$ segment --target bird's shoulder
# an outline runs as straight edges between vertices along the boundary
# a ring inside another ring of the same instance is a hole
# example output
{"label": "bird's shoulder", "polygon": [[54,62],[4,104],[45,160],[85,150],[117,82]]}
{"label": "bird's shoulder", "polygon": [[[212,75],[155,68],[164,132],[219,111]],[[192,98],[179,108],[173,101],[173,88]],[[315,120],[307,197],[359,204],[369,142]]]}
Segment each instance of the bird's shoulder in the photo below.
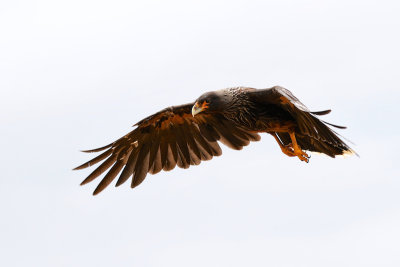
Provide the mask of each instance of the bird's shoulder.
{"label": "bird's shoulder", "polygon": [[140,128],[144,128],[150,126],[160,126],[165,122],[171,122],[171,120],[176,120],[174,121],[185,119],[192,117],[191,113],[191,109],[194,104],[193,102],[185,104],[167,107],[141,120],[135,124],[134,125],[134,126],[138,126]]}

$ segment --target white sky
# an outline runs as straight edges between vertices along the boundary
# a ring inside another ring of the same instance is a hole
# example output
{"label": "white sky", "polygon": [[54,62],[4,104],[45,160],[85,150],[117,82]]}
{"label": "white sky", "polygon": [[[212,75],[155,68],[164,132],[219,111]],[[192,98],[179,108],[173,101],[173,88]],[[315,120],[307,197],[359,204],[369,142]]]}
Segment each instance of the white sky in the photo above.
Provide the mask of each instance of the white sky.
{"label": "white sky", "polygon": [[[398,1],[143,1],[50,1],[3,1],[0,5],[0,102],[1,161],[0,200],[1,205],[0,236],[0,266],[319,266],[400,266],[400,172],[398,156],[400,128],[398,124],[400,22]],[[131,130],[130,126],[139,120],[167,106],[190,102],[206,91],[241,85],[265,88],[278,84],[288,88],[311,109],[333,108],[333,113],[326,118],[330,122],[347,125],[349,129],[339,132],[357,144],[353,147],[362,156],[336,160],[314,154],[309,165],[282,154],[274,140],[268,136],[239,152],[223,147],[224,155],[187,170],[178,169],[149,177],[137,188],[132,191],[127,183],[119,188],[110,187],[97,197],[91,195],[96,182],[83,187],[78,185],[92,169],[76,172],[70,170],[92,157],[78,151],[107,144]]]}

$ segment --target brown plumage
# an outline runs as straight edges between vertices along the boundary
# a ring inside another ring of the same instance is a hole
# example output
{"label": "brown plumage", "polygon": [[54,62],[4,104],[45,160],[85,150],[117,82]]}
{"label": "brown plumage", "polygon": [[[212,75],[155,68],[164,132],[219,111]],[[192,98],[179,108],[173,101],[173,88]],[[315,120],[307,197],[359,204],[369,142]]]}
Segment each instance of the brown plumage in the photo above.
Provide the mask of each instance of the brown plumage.
{"label": "brown plumage", "polygon": [[240,87],[205,93],[194,102],[184,105],[169,107],[138,122],[135,129],[121,138],[106,146],[82,152],[104,152],[91,160],[75,168],[75,170],[86,168],[103,161],[80,185],[89,183],[110,169],[100,182],[93,194],[98,194],[110,184],[120,173],[116,186],[123,184],[131,177],[131,188],[135,187],[143,181],[148,173],[155,174],[163,170],[168,171],[174,169],[176,165],[181,168],[187,168],[191,165],[198,165],[202,161],[211,159],[222,154],[218,141],[233,149],[239,150],[253,141],[261,140],[259,133],[265,132],[271,134],[277,141],[283,153],[292,157],[297,156],[301,161],[309,162],[309,156],[304,150],[323,153],[331,157],[355,152],[344,143],[328,125],[342,129],[346,127],[334,125],[320,120],[315,116],[328,114],[330,110],[311,112],[288,90],[278,86],[272,88],[259,90],[252,88]]}

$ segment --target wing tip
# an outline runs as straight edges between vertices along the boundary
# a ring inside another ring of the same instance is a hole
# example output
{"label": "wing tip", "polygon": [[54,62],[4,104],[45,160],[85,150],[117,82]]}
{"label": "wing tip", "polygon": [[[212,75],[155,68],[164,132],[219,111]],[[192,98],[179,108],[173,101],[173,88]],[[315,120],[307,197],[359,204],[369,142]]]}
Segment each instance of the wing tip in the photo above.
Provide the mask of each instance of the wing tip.
{"label": "wing tip", "polygon": [[97,195],[105,189],[106,188],[101,188],[97,187],[93,192],[92,195],[95,196]]}
{"label": "wing tip", "polygon": [[80,152],[89,153],[98,152],[106,149],[112,146],[115,143],[111,143],[105,146],[93,149],[85,150],[80,150]]}
{"label": "wing tip", "polygon": [[83,180],[80,184],[80,186],[82,186],[90,182],[91,181],[93,181],[88,179],[90,176],[89,176]]}
{"label": "wing tip", "polygon": [[84,169],[91,166],[90,165],[90,164],[85,163],[83,164],[78,166],[72,169],[73,171],[78,170]]}

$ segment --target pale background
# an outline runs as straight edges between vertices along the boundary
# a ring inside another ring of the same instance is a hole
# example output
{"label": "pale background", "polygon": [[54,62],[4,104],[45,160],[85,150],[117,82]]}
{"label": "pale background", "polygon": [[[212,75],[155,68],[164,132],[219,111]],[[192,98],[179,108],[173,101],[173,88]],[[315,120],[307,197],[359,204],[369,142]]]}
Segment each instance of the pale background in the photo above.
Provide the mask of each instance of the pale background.
{"label": "pale background", "polygon": [[[399,136],[400,4],[396,1],[171,1],[19,1],[3,0],[0,5],[0,130],[1,134],[0,235],[0,266],[308,266],[400,266],[400,197]],[[80,188],[80,183],[92,169],[74,172],[70,169],[93,157],[78,151],[105,145],[131,130],[130,126],[144,117],[165,107],[194,101],[202,92],[240,85],[262,88],[281,85],[291,90],[312,110],[332,108],[333,112],[324,119],[349,126],[342,134],[355,143],[354,148],[362,156],[336,160],[314,154],[309,165],[282,154],[273,138],[267,136],[239,152],[223,147],[224,155],[187,170],[180,169],[148,177],[138,188],[131,190],[128,183],[119,188],[110,187],[97,197],[92,196],[96,182]]]}

